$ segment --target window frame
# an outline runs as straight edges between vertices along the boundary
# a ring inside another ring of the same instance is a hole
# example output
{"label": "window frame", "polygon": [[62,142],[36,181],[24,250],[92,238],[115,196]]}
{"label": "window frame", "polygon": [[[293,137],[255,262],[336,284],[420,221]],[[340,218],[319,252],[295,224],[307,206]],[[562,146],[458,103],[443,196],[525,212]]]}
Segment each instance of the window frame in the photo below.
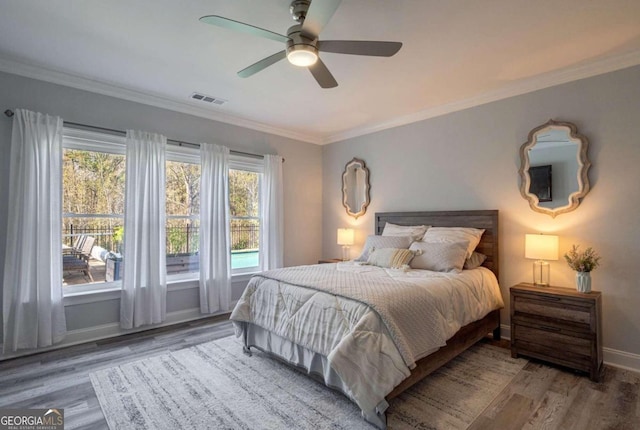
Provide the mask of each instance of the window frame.
{"label": "window frame", "polygon": [[[264,164],[262,158],[230,154],[228,170],[240,170],[252,172],[260,174],[259,181],[259,192],[258,201],[259,199],[258,217],[261,229],[262,230],[263,223],[262,214],[262,184],[264,172]],[[259,249],[258,256],[258,266],[236,269],[231,268],[231,275],[236,276],[253,274],[261,272],[263,263],[262,253]],[[229,230],[230,228],[230,223],[233,218],[230,214],[229,217]],[[231,260],[231,250],[230,248],[229,253]],[[226,198],[230,199],[230,193]]]}
{"label": "window frame", "polygon": [[[119,133],[113,133],[106,131],[97,131],[65,126],[63,130],[63,139],[62,146],[63,150],[68,149],[126,155],[126,137]],[[62,289],[65,301],[84,303],[102,300],[104,295],[110,299],[116,299],[122,287],[122,279],[112,282],[92,283],[66,286]],[[246,155],[230,154],[228,169],[249,171],[260,174],[259,209],[259,216],[261,228],[263,224],[262,213],[262,184],[264,172],[263,158]],[[195,147],[167,145],[166,154],[166,161],[184,162],[197,164],[201,164],[200,149]],[[199,280],[199,272],[173,274],[167,276],[167,287],[169,291],[187,288],[196,288]],[[261,272],[262,262],[262,252],[259,251],[259,262],[258,266],[240,269],[230,269],[233,282],[247,280],[252,274]],[[124,215],[108,214],[99,214],[115,217],[124,217]],[[74,216],[83,214],[62,214],[63,217]],[[82,298],[82,296],[92,296],[96,298]],[[60,190],[61,196],[63,191],[62,181]]]}
{"label": "window frame", "polygon": [[[165,156],[166,161],[168,161],[201,165],[200,148],[183,146],[167,145]],[[166,274],[167,283],[183,281],[199,281],[199,272],[184,272],[186,273]],[[199,221],[200,214],[188,216],[189,215],[168,215],[165,208],[166,220],[173,219],[196,219]],[[165,193],[166,191],[166,183],[165,185]]]}
{"label": "window frame", "polygon": [[[96,152],[120,155],[126,155],[126,140],[124,136],[103,132],[99,132],[75,128],[63,127],[63,136],[62,147],[63,151],[67,149]],[[122,289],[122,280],[99,283],[89,283],[65,286],[63,289],[63,296],[68,297],[88,294],[92,294]],[[89,215],[93,216],[93,214],[62,213],[62,218]],[[107,216],[113,218],[124,218],[124,214],[120,215],[116,214],[99,214],[100,217]],[[61,181],[61,186],[60,193],[63,193],[63,181]]]}

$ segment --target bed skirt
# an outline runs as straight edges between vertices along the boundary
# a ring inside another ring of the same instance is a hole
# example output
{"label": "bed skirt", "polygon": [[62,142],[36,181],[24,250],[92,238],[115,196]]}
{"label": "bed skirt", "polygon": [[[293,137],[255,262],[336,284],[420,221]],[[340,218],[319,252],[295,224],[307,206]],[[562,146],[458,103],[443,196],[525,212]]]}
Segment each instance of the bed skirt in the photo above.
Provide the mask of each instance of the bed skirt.
{"label": "bed skirt", "polygon": [[[326,356],[312,351],[302,346],[298,345],[259,326],[245,322],[237,323],[242,326],[244,344],[247,352],[252,347],[256,348],[283,362],[305,370],[307,374],[332,389],[339,391],[349,398],[352,402],[356,403],[348,387],[333,369]],[[373,411],[362,411],[363,418],[380,429],[386,429],[386,416],[385,412],[389,405],[384,399]]]}

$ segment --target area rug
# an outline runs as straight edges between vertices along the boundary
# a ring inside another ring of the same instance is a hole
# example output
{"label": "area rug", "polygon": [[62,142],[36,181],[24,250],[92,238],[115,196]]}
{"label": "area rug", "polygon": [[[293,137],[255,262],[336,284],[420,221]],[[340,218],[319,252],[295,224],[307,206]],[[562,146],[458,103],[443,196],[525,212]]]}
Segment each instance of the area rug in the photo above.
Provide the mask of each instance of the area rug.
{"label": "area rug", "polygon": [[[362,419],[358,408],[343,395],[324,386],[304,374],[258,352],[249,357],[243,354],[241,342],[232,336],[188,348],[94,372],[90,376],[105,417],[111,430],[132,429],[247,429],[341,429],[350,430],[375,428]],[[466,429],[527,363],[525,359],[512,359],[506,349],[479,343],[392,401],[387,413],[389,429]]]}

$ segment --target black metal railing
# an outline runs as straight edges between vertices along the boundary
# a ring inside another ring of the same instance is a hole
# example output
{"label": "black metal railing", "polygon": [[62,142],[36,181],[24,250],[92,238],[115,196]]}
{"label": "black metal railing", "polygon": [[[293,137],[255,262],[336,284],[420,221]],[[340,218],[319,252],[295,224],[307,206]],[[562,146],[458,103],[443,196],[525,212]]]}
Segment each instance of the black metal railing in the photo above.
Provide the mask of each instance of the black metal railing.
{"label": "black metal railing", "polygon": [[257,223],[245,224],[237,224],[237,221],[233,220],[230,230],[231,249],[234,250],[259,249],[259,226]]}
{"label": "black metal railing", "polygon": [[83,235],[88,235],[95,238],[94,246],[99,246],[105,249],[110,250],[117,251],[118,245],[117,241],[114,238],[115,227],[104,227],[86,226],[70,224],[68,228],[63,228],[63,241],[67,246],[72,246],[78,236]]}
{"label": "black metal railing", "polygon": [[195,254],[199,249],[199,228],[190,224],[182,226],[167,226],[166,231],[166,251],[167,255],[184,255]]}
{"label": "black metal railing", "polygon": [[[67,227],[63,228],[63,240],[65,244],[72,246],[77,236],[82,235],[89,235],[95,237],[95,246],[99,246],[109,251],[122,252],[122,243],[115,237],[116,227],[100,227],[84,226],[71,224]],[[166,247],[168,255],[185,254],[192,254],[198,252],[199,246],[199,226],[188,225],[182,226],[168,226],[166,233]],[[232,225],[230,229],[231,245],[231,250],[259,249],[259,225],[255,224],[249,225]]]}

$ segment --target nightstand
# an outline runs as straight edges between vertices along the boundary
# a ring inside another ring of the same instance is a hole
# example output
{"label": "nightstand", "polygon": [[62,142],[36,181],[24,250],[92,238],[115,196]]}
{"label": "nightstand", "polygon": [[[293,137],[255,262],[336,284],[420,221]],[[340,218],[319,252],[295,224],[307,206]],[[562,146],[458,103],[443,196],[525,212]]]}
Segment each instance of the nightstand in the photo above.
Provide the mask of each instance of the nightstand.
{"label": "nightstand", "polygon": [[602,340],[601,292],[596,291],[580,293],[573,289],[557,287],[541,287],[525,283],[521,283],[510,288],[511,342],[511,354],[514,358],[521,355],[539,359],[589,373],[591,381],[598,381],[603,359]]}
{"label": "nightstand", "polygon": [[344,260],[340,259],[323,259],[318,261],[318,264],[335,263],[341,262]]}

